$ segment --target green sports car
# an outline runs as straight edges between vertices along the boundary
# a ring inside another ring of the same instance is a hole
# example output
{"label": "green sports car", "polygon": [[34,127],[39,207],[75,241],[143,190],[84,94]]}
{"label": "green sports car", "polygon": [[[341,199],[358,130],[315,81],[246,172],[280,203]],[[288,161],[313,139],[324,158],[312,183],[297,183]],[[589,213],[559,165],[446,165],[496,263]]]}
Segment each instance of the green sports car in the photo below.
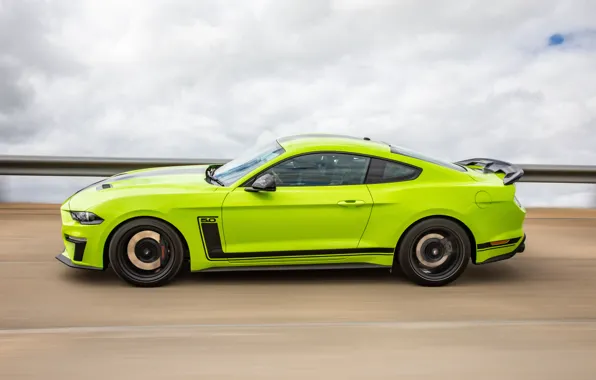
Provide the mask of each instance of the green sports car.
{"label": "green sports car", "polygon": [[210,271],[357,268],[385,268],[403,273],[413,283],[425,286],[439,286],[451,283],[461,275],[469,263],[483,264],[510,258],[525,248],[524,220],[526,212],[515,196],[515,184],[525,173],[513,164],[491,159],[472,159],[455,163],[445,162],[392,144],[347,136],[306,134],[281,138],[260,146],[225,164],[177,166],[137,170],[115,175],[78,191],[61,205],[62,233],[65,249],[56,259],[71,267],[102,270],[110,266],[121,279],[135,286],[161,286],[173,280],[185,264],[193,271]]}

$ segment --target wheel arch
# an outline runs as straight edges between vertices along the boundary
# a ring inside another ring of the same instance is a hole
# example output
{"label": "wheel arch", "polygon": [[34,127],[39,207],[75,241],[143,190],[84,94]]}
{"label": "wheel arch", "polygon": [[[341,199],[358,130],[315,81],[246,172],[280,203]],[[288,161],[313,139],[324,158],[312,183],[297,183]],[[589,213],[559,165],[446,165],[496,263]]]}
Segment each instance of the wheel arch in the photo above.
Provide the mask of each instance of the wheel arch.
{"label": "wheel arch", "polygon": [[410,224],[403,232],[400,236],[397,243],[395,247],[395,252],[393,264],[394,266],[396,263],[396,258],[404,239],[408,232],[418,224],[430,219],[442,219],[449,220],[457,224],[462,227],[468,237],[469,238],[472,250],[471,251],[471,258],[473,263],[477,262],[476,261],[476,241],[473,233],[469,227],[463,222],[459,219],[452,216],[445,215],[439,214],[434,215],[429,215],[419,219]]}
{"label": "wheel arch", "polygon": [[109,265],[109,246],[112,240],[114,234],[125,224],[131,221],[139,219],[151,219],[156,220],[162,222],[166,224],[173,229],[178,236],[180,238],[184,248],[184,259],[189,261],[190,257],[190,250],[187,242],[184,236],[178,228],[170,222],[162,218],[154,216],[135,216],[122,221],[113,228],[108,235],[104,243],[103,248],[103,268],[106,269]]}

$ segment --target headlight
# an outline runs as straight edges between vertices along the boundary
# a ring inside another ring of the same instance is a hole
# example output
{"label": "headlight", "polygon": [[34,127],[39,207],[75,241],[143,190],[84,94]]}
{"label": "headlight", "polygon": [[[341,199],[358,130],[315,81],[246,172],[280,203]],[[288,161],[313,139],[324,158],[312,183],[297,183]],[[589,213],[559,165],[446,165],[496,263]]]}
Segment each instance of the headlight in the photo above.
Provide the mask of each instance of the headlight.
{"label": "headlight", "polygon": [[101,224],[104,220],[93,213],[85,211],[71,211],[70,213],[72,218],[82,224],[87,225],[92,225]]}

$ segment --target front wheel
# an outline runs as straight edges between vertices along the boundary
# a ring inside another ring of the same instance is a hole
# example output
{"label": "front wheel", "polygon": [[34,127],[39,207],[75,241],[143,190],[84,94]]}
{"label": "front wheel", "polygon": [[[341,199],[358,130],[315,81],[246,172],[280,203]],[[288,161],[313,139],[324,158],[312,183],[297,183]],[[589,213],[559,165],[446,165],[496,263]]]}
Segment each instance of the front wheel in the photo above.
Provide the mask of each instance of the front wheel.
{"label": "front wheel", "polygon": [[442,218],[431,218],[417,224],[407,232],[397,250],[397,263],[404,274],[410,281],[422,286],[443,286],[455,281],[465,270],[470,260],[472,247],[466,231],[458,224],[450,220]]}
{"label": "front wheel", "polygon": [[181,270],[184,257],[184,245],[175,230],[167,224],[159,220],[148,218],[138,218],[130,221],[118,228],[109,245],[109,260],[114,270],[119,277],[130,284],[141,287],[156,287],[164,285],[172,280]]}

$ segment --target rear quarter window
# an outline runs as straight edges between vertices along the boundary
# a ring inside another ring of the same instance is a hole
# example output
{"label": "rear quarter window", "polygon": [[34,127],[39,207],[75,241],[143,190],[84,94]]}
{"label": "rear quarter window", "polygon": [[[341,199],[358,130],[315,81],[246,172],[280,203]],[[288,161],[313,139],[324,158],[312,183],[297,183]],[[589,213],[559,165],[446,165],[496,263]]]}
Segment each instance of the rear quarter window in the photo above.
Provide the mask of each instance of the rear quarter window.
{"label": "rear quarter window", "polygon": [[374,158],[371,161],[369,170],[366,181],[367,184],[372,184],[398,182],[412,180],[418,177],[421,171],[421,169],[402,163]]}

